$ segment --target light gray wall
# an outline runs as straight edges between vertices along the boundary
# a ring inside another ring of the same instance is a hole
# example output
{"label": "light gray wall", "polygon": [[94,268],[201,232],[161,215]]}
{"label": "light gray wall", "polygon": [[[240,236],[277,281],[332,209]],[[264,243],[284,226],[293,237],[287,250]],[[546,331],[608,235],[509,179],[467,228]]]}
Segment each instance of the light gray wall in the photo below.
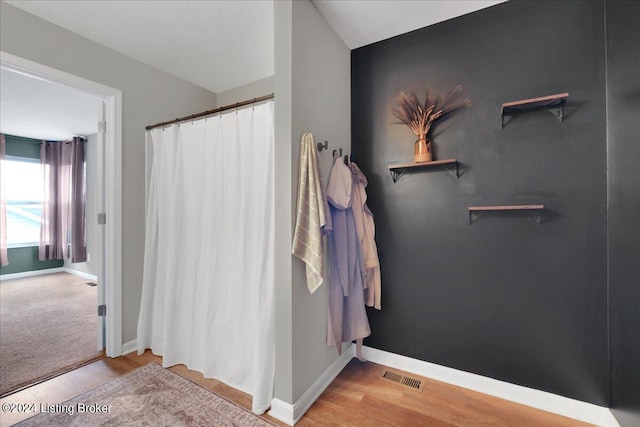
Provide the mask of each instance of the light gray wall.
{"label": "light gray wall", "polygon": [[144,156],[145,126],[150,124],[216,107],[216,95],[206,90],[165,73],[2,2],[0,6],[0,49],[5,52],[121,90],[123,94],[122,153],[122,229],[123,341],[127,342],[136,338],[143,266],[145,210],[144,205]]}
{"label": "light gray wall", "polygon": [[217,92],[217,103],[219,107],[225,106],[270,94],[274,92],[274,77],[270,76],[239,87],[222,92]]}
{"label": "light gray wall", "polygon": [[[276,111],[276,171],[289,171],[289,177],[276,177],[277,205],[282,211],[277,217],[276,234],[282,241],[277,242],[276,252],[279,262],[277,266],[282,276],[277,276],[276,316],[277,346],[284,346],[276,352],[277,362],[276,397],[293,404],[337,358],[337,351],[326,345],[328,301],[328,280],[312,295],[307,288],[304,263],[289,254],[295,218],[300,137],[305,132],[312,132],[318,141],[328,140],[330,148],[319,153],[321,175],[325,186],[332,163],[331,151],[342,147],[345,155],[349,153],[351,144],[350,63],[350,51],[333,31],[313,5],[307,1],[277,1],[275,5],[276,50],[275,67]],[[284,338],[291,334],[290,343],[278,339],[278,333]],[[284,275],[288,267],[290,276]],[[279,379],[285,382],[282,388]]]}
{"label": "light gray wall", "polygon": [[[348,153],[350,149],[350,52],[309,2],[278,1],[274,3],[276,28],[275,72],[273,86],[276,93],[275,114],[276,144],[275,156],[276,216],[276,397],[293,404],[336,358],[337,352],[326,346],[327,284],[310,296],[307,290],[303,264],[290,255],[298,169],[299,141],[302,132],[311,131],[321,140],[329,140],[329,150],[320,153],[321,173],[326,179],[331,162],[331,149],[341,147]],[[122,90],[123,102],[123,342],[135,339],[141,288],[144,241],[144,126],[153,123],[235,102],[233,97],[253,97],[261,94],[247,94],[245,87],[223,93],[219,103],[214,94],[164,73],[6,4],[1,3],[0,50]],[[269,83],[267,78],[253,86],[253,90],[266,87]]]}
{"label": "light gray wall", "polygon": [[[319,162],[324,188],[327,182],[330,169],[333,163],[331,155],[332,150],[342,147],[345,155],[351,152],[351,84],[350,51],[312,4],[308,1],[293,1],[292,96],[292,208],[296,204],[299,146],[300,137],[305,132],[313,133],[317,141],[328,141],[330,148],[319,153]],[[293,292],[293,395],[295,402],[337,357],[337,350],[326,345],[328,301],[328,275],[325,271],[326,282],[313,294],[308,293],[304,264],[295,257],[292,270]]]}
{"label": "light gray wall", "polygon": [[274,1],[274,86],[275,90],[274,117],[275,143],[274,157],[275,215],[275,245],[274,249],[275,293],[274,299],[275,309],[275,397],[293,405],[292,336],[292,257],[290,251],[292,239],[292,190],[292,167],[293,145],[291,125],[292,97],[292,2],[288,1]]}
{"label": "light gray wall", "polygon": [[85,156],[86,170],[86,206],[85,210],[86,224],[86,235],[87,261],[80,263],[72,263],[70,258],[64,261],[64,266],[73,270],[93,275],[97,275],[97,263],[101,256],[101,246],[98,241],[97,219],[97,208],[96,203],[99,196],[99,188],[97,188],[97,181],[96,170],[98,150],[97,149],[97,134],[87,136]]}

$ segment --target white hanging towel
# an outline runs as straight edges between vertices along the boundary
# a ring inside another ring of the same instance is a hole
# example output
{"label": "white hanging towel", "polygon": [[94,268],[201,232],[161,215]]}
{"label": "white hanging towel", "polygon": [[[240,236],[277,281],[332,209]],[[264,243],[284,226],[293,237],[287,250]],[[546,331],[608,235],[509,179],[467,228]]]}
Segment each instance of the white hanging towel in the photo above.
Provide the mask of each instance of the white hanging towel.
{"label": "white hanging towel", "polygon": [[308,290],[312,293],[319,288],[323,281],[323,271],[324,265],[322,236],[331,229],[331,220],[327,203],[322,191],[315,143],[312,133],[303,133],[301,140],[298,185],[297,216],[291,253],[306,263],[306,271]]}

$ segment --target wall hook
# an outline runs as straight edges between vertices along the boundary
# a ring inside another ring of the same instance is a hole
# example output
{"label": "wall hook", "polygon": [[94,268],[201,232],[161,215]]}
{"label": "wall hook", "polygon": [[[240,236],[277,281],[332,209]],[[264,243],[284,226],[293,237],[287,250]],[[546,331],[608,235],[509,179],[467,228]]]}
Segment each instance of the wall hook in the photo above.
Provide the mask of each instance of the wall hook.
{"label": "wall hook", "polygon": [[317,148],[320,152],[324,149],[328,149],[328,141],[325,140],[324,143],[318,142],[317,144]]}

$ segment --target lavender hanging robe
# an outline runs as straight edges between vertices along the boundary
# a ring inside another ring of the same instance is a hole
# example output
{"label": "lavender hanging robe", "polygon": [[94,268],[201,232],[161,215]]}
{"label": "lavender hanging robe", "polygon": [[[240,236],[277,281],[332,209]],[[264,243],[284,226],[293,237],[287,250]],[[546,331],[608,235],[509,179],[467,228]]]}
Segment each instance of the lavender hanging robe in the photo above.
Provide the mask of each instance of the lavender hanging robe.
{"label": "lavender hanging robe", "polygon": [[330,271],[329,284],[329,310],[327,344],[336,348],[340,355],[342,350],[342,342],[348,342],[369,336],[371,332],[366,312],[364,300],[364,289],[366,285],[365,269],[360,242],[356,232],[356,226],[351,205],[352,177],[350,169],[338,158],[335,162],[330,175],[326,193],[328,201],[333,225],[333,230],[328,234]]}

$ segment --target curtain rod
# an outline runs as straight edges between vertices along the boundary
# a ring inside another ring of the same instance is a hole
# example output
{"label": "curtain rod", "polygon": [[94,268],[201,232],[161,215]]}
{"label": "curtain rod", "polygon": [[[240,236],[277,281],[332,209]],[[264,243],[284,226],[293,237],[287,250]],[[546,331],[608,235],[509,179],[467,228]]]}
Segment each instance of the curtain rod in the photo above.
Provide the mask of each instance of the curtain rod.
{"label": "curtain rod", "polygon": [[168,121],[163,122],[151,125],[145,127],[146,130],[150,130],[156,128],[182,122],[189,121],[214,114],[224,111],[264,101],[269,100],[274,98],[274,93],[256,98],[248,100],[206,111]]}

